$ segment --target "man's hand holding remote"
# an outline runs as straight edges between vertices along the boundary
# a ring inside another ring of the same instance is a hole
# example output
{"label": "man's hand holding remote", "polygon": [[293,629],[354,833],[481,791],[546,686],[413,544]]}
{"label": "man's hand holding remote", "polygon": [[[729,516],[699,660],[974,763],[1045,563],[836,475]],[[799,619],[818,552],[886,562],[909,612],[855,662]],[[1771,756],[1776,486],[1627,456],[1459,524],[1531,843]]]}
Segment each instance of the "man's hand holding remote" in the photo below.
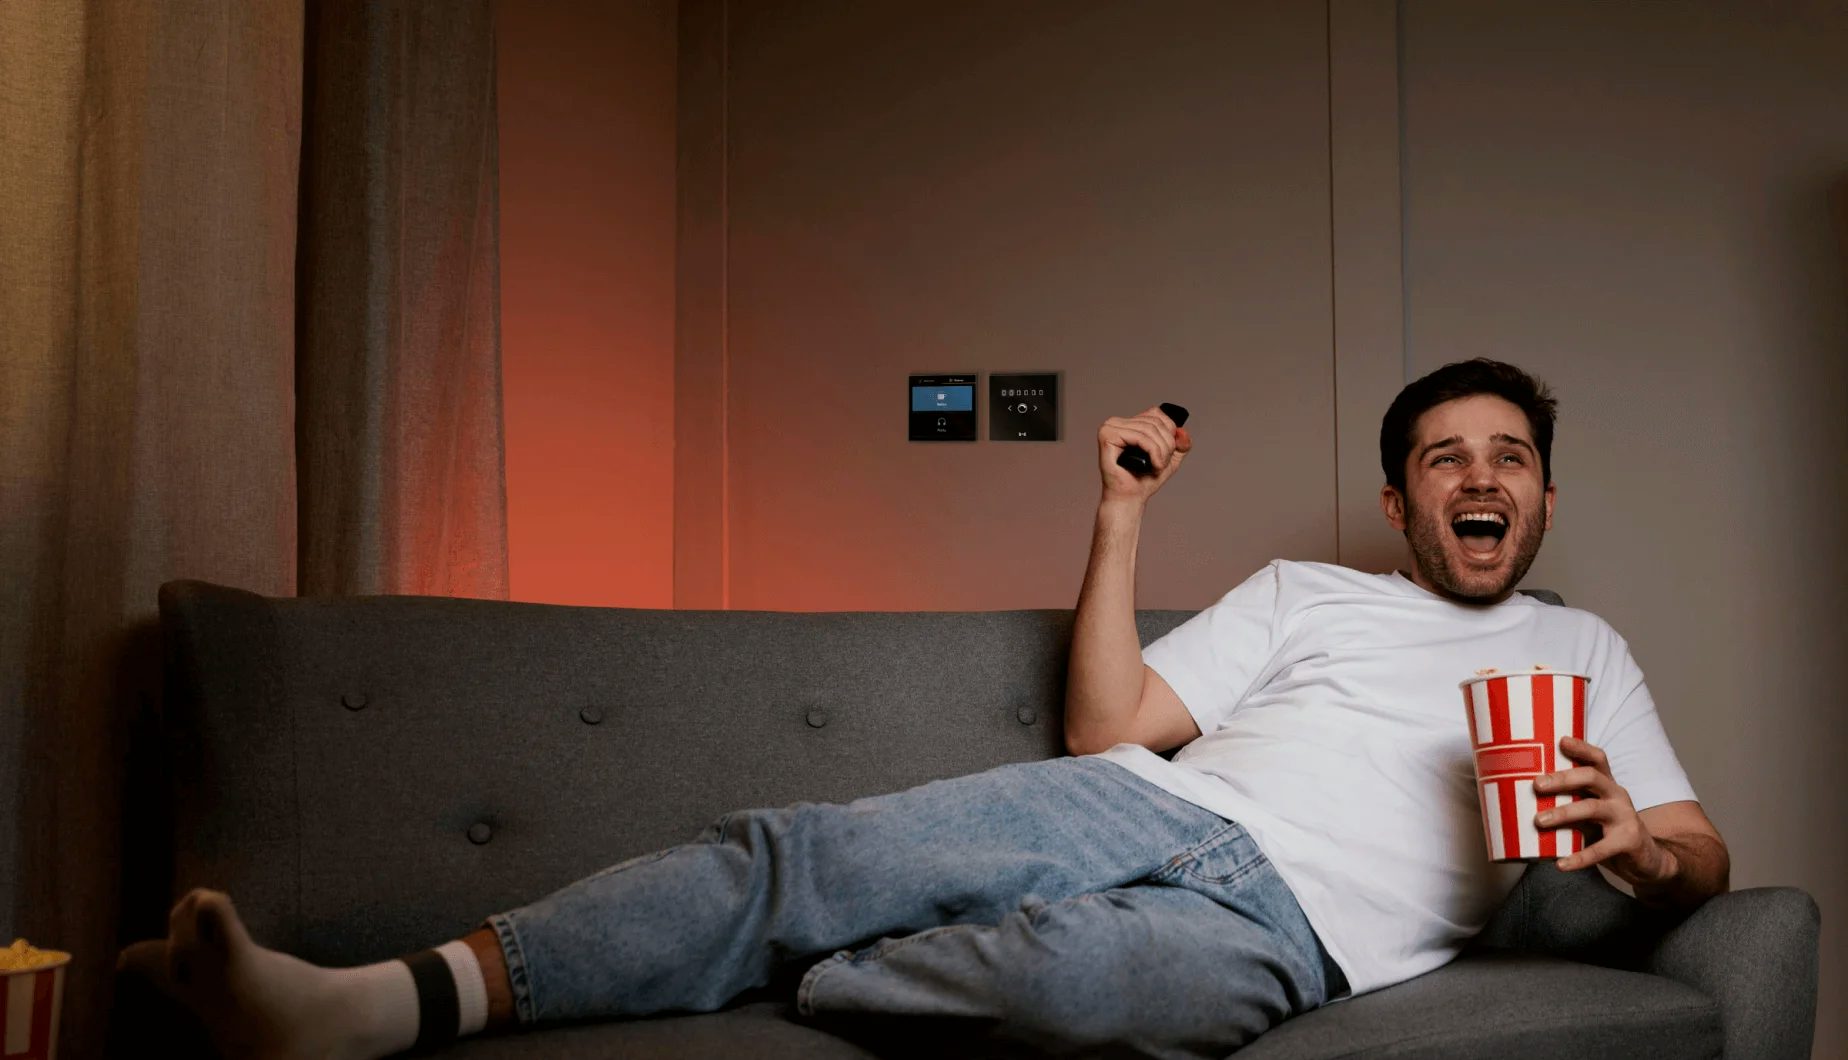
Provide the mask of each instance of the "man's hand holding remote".
{"label": "man's hand holding remote", "polygon": [[[1147,501],[1178,469],[1191,447],[1191,437],[1158,404],[1132,417],[1111,417],[1099,428],[1098,439],[1104,501],[1119,500]],[[1137,446],[1146,452],[1153,467],[1153,474],[1140,477],[1119,465],[1118,461],[1126,447]]]}

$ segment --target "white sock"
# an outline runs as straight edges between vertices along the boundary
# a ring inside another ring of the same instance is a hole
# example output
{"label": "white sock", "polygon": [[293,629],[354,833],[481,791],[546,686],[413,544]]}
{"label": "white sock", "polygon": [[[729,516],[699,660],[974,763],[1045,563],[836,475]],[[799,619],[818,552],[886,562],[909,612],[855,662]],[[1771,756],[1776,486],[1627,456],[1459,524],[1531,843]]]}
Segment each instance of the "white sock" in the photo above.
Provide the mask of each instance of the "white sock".
{"label": "white sock", "polygon": [[410,1049],[417,1040],[419,1025],[418,996],[409,968],[403,961],[397,959],[360,967],[330,970],[356,1016],[358,1044],[363,1055],[384,1056]]}

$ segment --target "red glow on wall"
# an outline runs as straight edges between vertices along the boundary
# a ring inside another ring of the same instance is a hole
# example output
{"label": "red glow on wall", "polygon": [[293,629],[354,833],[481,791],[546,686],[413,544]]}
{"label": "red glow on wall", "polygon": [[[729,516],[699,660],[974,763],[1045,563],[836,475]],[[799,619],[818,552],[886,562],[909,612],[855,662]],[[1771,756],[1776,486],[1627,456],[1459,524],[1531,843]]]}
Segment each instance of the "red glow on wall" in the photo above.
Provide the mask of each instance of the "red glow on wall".
{"label": "red glow on wall", "polygon": [[511,599],[607,606],[671,607],[672,599],[676,13],[672,0],[618,4],[497,3],[502,346]]}

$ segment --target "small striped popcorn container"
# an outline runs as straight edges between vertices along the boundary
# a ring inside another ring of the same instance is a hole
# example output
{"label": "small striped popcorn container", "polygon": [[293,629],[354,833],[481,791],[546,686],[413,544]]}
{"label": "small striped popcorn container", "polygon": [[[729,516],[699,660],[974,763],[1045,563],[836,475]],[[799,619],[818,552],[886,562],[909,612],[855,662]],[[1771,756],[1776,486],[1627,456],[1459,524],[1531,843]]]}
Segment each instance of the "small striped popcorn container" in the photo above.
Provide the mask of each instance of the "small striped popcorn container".
{"label": "small striped popcorn container", "polygon": [[66,969],[71,956],[67,953],[40,950],[34,952],[35,961],[28,965],[15,968],[0,965],[0,1042],[0,1060],[55,1060],[58,1028]]}
{"label": "small striped popcorn container", "polygon": [[1550,860],[1584,849],[1584,834],[1574,826],[1540,830],[1533,821],[1537,813],[1575,800],[1573,795],[1538,795],[1532,784],[1537,776],[1574,765],[1559,752],[1559,741],[1566,734],[1585,739],[1585,708],[1589,677],[1537,666],[1529,670],[1506,672],[1488,669],[1460,683],[1474,752],[1474,765],[1489,859],[1500,863]]}

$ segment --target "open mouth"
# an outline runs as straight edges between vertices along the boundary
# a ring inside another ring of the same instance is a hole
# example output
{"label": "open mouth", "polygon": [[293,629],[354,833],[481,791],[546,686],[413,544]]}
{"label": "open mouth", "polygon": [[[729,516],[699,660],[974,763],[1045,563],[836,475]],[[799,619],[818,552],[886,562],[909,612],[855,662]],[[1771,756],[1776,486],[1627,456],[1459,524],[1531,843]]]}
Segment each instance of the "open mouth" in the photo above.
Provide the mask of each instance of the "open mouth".
{"label": "open mouth", "polygon": [[1490,559],[1497,553],[1508,529],[1504,523],[1488,518],[1478,518],[1464,517],[1452,522],[1451,528],[1466,552],[1475,558]]}

